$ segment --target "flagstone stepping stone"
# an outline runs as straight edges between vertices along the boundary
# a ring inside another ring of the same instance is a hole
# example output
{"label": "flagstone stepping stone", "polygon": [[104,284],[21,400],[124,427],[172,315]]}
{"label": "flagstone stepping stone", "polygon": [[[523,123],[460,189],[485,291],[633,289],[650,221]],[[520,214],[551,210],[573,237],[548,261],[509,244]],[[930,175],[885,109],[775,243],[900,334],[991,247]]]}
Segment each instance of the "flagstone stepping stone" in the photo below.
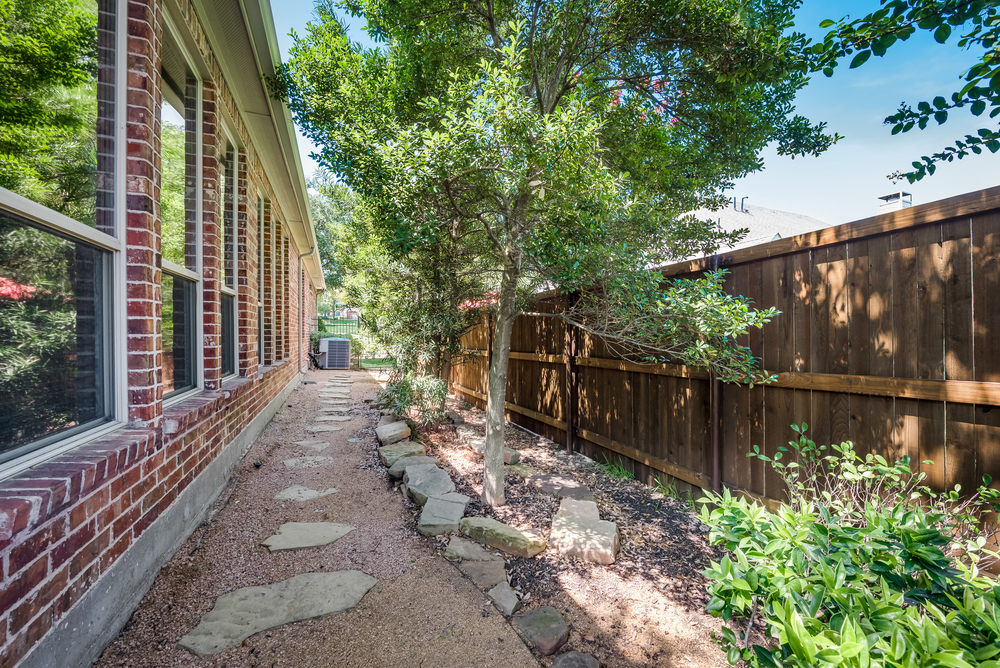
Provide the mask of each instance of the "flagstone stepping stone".
{"label": "flagstone stepping stone", "polygon": [[613,522],[574,515],[563,515],[557,514],[552,521],[549,543],[550,547],[567,556],[605,565],[614,563],[619,546],[619,537],[616,524]]}
{"label": "flagstone stepping stone", "polygon": [[599,511],[596,502],[592,501],[585,501],[567,498],[563,498],[560,503],[560,506],[555,517],[564,516],[576,516],[582,518],[596,520],[600,520]]}
{"label": "flagstone stepping stone", "polygon": [[515,616],[512,620],[519,630],[532,645],[542,654],[546,656],[553,654],[568,641],[569,629],[561,614],[554,608],[550,606],[543,606]]}
{"label": "flagstone stepping stone", "polygon": [[403,418],[397,415],[383,415],[380,420],[377,426],[380,427],[387,424],[391,424],[396,422],[403,421]]}
{"label": "flagstone stepping stone", "polygon": [[527,482],[543,493],[562,498],[571,498],[581,500],[595,501],[595,499],[591,491],[584,485],[571,478],[554,474],[538,474],[526,478]]}
{"label": "flagstone stepping stone", "polygon": [[337,492],[337,488],[330,488],[321,491],[311,489],[301,485],[294,485],[279,492],[273,499],[277,500],[304,501],[320,498]]}
{"label": "flagstone stepping stone", "polygon": [[470,499],[464,495],[456,493],[450,493],[442,495],[429,497],[423,507],[417,526],[419,532],[424,535],[439,535],[444,533],[458,530],[460,521],[463,517]]}
{"label": "flagstone stepping stone", "polygon": [[535,475],[538,473],[537,469],[525,464],[517,464],[513,465],[505,466],[505,471],[512,473],[520,477],[525,478]]}
{"label": "flagstone stepping stone", "polygon": [[458,425],[464,425],[465,421],[461,414],[456,411],[447,411],[446,413],[447,417],[451,420],[453,424]]}
{"label": "flagstone stepping stone", "polygon": [[437,464],[440,458],[421,455],[413,456],[403,457],[396,460],[388,470],[389,476],[394,479],[401,479],[407,466],[427,464]]}
{"label": "flagstone stepping stone", "polygon": [[398,460],[403,457],[420,456],[426,455],[425,447],[420,444],[406,440],[397,442],[391,445],[381,446],[378,450],[379,459],[383,466],[390,467]]}
{"label": "flagstone stepping stone", "polygon": [[443,554],[445,558],[452,560],[479,561],[489,561],[503,558],[489,552],[480,544],[457,535],[452,535],[446,548]]}
{"label": "flagstone stepping stone", "polygon": [[560,655],[556,657],[552,664],[552,668],[601,668],[600,661],[592,655],[575,651],[571,651]]}
{"label": "flagstone stepping stone", "polygon": [[424,506],[429,497],[443,495],[455,491],[455,486],[448,473],[434,465],[423,464],[410,466],[406,468],[403,475],[404,493],[420,506]]}
{"label": "flagstone stepping stone", "polygon": [[484,591],[488,591],[499,583],[506,582],[505,560],[500,555],[490,555],[491,559],[487,561],[464,561],[458,564],[459,569],[472,580],[475,585]]}
{"label": "flagstone stepping stone", "polygon": [[326,406],[319,409],[321,414],[333,414],[335,413],[342,414],[346,413],[350,411],[350,406]]}
{"label": "flagstone stepping stone", "polygon": [[482,438],[475,428],[463,424],[457,427],[456,430],[458,436],[465,440],[469,440],[473,439]]}
{"label": "flagstone stepping stone", "polygon": [[349,421],[352,417],[340,415],[320,415],[313,418],[317,422],[342,422]]}
{"label": "flagstone stepping stone", "polygon": [[380,426],[376,428],[376,435],[379,441],[383,445],[388,445],[409,438],[411,432],[407,423],[402,421],[392,423]]}
{"label": "flagstone stepping stone", "polygon": [[545,540],[534,533],[520,530],[490,518],[478,517],[471,517],[462,519],[460,526],[461,532],[476,541],[510,554],[523,557],[533,557],[544,550],[546,546]]}
{"label": "flagstone stepping stone", "polygon": [[342,537],[354,529],[351,525],[323,522],[288,522],[280,526],[275,534],[267,538],[261,545],[268,547],[271,552],[321,546],[328,544]]}
{"label": "flagstone stepping stone", "polygon": [[340,406],[346,406],[350,405],[350,402],[342,399],[335,400],[327,400],[320,402],[325,405]]}
{"label": "flagstone stepping stone", "polygon": [[334,432],[343,430],[343,428],[341,427],[323,424],[314,424],[306,427],[306,431],[313,433],[319,433]]}
{"label": "flagstone stepping stone", "polygon": [[330,464],[335,460],[331,457],[319,456],[307,456],[303,457],[293,458],[283,460],[283,464],[288,468],[315,468]]}
{"label": "flagstone stepping stone", "polygon": [[309,448],[318,452],[324,450],[331,444],[327,441],[312,439],[307,440],[295,441],[294,440],[293,445]]}
{"label": "flagstone stepping stone", "polygon": [[344,611],[355,606],[368,591],[377,583],[376,579],[359,571],[338,571],[327,573],[310,573],[298,575],[275,584],[240,589],[218,597],[212,610],[203,616],[196,627],[179,640],[179,646],[201,656],[209,656],[239,644],[245,639],[259,632],[294,622]]}
{"label": "flagstone stepping stone", "polygon": [[522,608],[522,604],[506,579],[499,583],[487,592],[487,596],[492,600],[494,604],[504,615],[509,617]]}

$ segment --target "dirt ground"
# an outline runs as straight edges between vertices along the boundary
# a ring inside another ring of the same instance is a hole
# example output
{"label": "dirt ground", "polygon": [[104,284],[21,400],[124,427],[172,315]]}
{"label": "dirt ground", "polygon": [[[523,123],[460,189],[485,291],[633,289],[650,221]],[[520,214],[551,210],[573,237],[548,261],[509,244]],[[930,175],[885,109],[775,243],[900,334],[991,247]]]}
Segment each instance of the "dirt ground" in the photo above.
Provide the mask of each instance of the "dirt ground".
{"label": "dirt ground", "polygon": [[[582,456],[568,457],[563,449],[548,440],[508,424],[504,445],[518,450],[522,462],[542,473],[562,473],[588,485],[595,495],[602,518],[618,523],[622,546],[616,564],[605,566],[562,557],[549,549],[532,559],[515,558],[507,565],[513,583],[527,598],[529,608],[548,604],[560,610],[571,627],[570,641],[560,652],[575,650],[596,655],[606,668],[663,667],[718,668],[728,666],[724,654],[711,640],[711,632],[720,629],[720,622],[703,611],[708,599],[702,573],[711,558],[722,558],[707,542],[700,522],[688,504],[657,492],[635,481],[613,477]],[[529,529],[548,538],[553,515],[559,506],[554,498],[541,494],[512,472],[505,476],[507,505],[495,509],[483,507],[478,501],[482,487],[482,460],[463,444],[451,426],[422,430],[421,437],[452,475],[459,491],[473,498],[466,514],[490,516],[521,529]],[[462,416],[468,425],[485,434],[485,412],[452,398],[448,407]],[[552,658],[535,656],[546,667]]]}
{"label": "dirt ground", "polygon": [[[317,383],[299,386],[237,467],[210,520],[197,529],[163,569],[121,633],[106,649],[96,665],[102,668],[179,666],[230,667],[367,667],[420,668],[470,666],[520,667],[538,665],[509,623],[492,607],[484,595],[436,550],[437,542],[416,533],[416,507],[396,492],[375,457],[374,425],[379,415],[362,402],[379,389],[373,374],[352,371],[352,420],[341,424],[343,431],[313,435],[305,431],[320,407],[319,390],[334,371],[312,371],[306,378]],[[352,611],[288,625],[254,635],[238,646],[203,660],[176,645],[213,606],[216,597],[239,588],[274,583],[304,572],[358,569],[377,578],[378,583]],[[259,544],[286,521],[325,521],[351,524],[357,529],[325,547],[272,553]],[[273,500],[274,494],[295,483],[318,489],[337,487],[338,493],[303,503]],[[287,469],[281,461],[292,456],[335,457],[334,464],[314,469]],[[293,441],[312,438],[328,440],[332,445],[321,453],[291,445]]]}

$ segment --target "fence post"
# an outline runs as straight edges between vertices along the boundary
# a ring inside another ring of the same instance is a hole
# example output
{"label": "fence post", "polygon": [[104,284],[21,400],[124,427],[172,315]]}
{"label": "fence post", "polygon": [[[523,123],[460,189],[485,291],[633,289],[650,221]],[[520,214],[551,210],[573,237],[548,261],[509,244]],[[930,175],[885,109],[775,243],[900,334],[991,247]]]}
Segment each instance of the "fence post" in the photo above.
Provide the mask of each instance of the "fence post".
{"label": "fence post", "polygon": [[[576,342],[575,329],[568,320],[564,320],[565,340],[564,344],[565,372],[566,383],[565,392],[566,405],[564,410],[566,425],[566,446],[568,454],[573,454],[575,447],[576,406],[577,404],[575,374],[576,370],[575,358],[576,354]],[[578,297],[577,293],[566,294],[566,310],[571,309],[575,304]]]}

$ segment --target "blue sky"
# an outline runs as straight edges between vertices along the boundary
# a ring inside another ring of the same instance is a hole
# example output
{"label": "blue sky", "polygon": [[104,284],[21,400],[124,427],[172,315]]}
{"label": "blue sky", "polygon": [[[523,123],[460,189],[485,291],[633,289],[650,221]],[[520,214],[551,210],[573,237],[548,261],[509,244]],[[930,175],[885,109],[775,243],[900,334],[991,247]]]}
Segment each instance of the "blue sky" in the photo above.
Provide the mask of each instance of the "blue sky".
{"label": "blue sky", "polygon": [[[946,124],[893,137],[882,122],[903,100],[912,104],[957,90],[959,73],[973,63],[973,55],[954,46],[955,36],[947,46],[936,45],[930,35],[919,33],[906,42],[893,46],[883,58],[874,58],[855,71],[842,64],[831,79],[818,75],[797,97],[798,112],[814,121],[826,121],[830,129],[846,137],[820,158],[783,158],[770,149],[764,151],[765,169],[740,181],[730,195],[748,198],[746,203],[808,215],[832,225],[868,217],[876,212],[878,196],[901,188],[909,191],[918,204],[1000,184],[1000,155],[981,155],[939,166],[936,174],[911,186],[905,183],[894,185],[885,176],[896,170],[906,170],[912,161],[944,147],[956,138],[988,125],[986,117],[977,118],[958,110]],[[826,32],[817,27],[821,20],[849,15],[858,18],[878,7],[878,0],[806,0],[797,17],[797,28],[816,40]],[[293,41],[287,34],[294,29],[301,35],[313,14],[313,0],[286,0],[272,6],[283,59]],[[371,46],[360,19],[348,19],[353,40]],[[314,149],[300,135],[300,147],[307,177],[316,169],[316,163],[307,157]]]}

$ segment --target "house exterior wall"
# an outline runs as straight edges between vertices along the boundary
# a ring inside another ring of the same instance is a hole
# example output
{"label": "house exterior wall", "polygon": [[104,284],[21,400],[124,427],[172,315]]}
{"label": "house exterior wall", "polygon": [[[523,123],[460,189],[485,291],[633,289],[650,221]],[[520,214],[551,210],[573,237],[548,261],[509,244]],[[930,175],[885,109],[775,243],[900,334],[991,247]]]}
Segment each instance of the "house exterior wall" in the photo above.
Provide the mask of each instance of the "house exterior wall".
{"label": "house exterior wall", "polygon": [[[316,290],[299,263],[299,252],[279,223],[284,218],[247,130],[193,7],[185,0],[175,2],[183,22],[178,27],[196,47],[209,72],[203,83],[202,224],[202,304],[203,389],[164,409],[161,323],[160,212],[160,108],[162,104],[160,65],[165,10],[159,0],[130,0],[118,25],[127,32],[127,147],[126,173],[121,182],[126,189],[126,247],[128,425],[0,482],[0,668],[13,666],[23,659],[34,665],[74,665],[94,659],[92,648],[75,657],[45,658],[46,643],[86,599],[116,586],[102,576],[127,567],[135,545],[146,532],[174,532],[163,542],[176,548],[200,519],[168,524],[157,522],[238,437],[248,445],[263,426],[258,418],[300,379],[315,312]],[[236,232],[237,375],[221,377],[220,274],[221,263],[218,189],[224,145],[219,114],[224,109],[240,144]],[[259,267],[258,200],[265,199],[266,225],[264,267]],[[131,613],[130,609],[111,612],[99,633],[115,633]],[[258,332],[258,297],[261,277],[266,281],[264,310],[265,336]],[[154,572],[170,555],[162,549],[143,567]],[[258,345],[265,345],[265,367],[258,364]],[[145,590],[124,596],[137,604]]]}

